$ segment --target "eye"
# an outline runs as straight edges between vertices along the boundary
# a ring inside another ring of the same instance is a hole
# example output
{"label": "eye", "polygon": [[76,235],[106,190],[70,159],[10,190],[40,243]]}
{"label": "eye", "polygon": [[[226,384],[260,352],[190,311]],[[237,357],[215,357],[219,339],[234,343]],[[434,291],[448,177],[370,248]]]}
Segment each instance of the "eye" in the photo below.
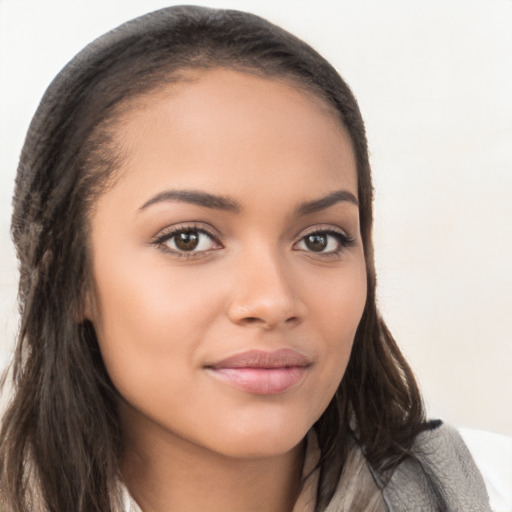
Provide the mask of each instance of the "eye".
{"label": "eye", "polygon": [[333,230],[319,230],[308,234],[301,238],[295,247],[299,250],[315,253],[324,254],[338,254],[344,249],[354,244],[355,242],[351,237],[344,233]]}
{"label": "eye", "polygon": [[185,257],[198,255],[213,250],[218,249],[222,247],[216,238],[210,233],[203,228],[189,227],[178,227],[164,233],[155,239],[154,244],[169,252]]}

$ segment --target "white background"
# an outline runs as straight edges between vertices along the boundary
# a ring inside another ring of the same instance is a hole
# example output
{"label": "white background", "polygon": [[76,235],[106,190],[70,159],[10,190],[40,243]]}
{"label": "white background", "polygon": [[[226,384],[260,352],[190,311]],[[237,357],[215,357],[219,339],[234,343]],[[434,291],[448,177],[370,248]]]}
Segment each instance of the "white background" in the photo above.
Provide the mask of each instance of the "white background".
{"label": "white background", "polygon": [[[350,84],[358,98],[367,125],[376,190],[376,256],[379,278],[379,301],[386,320],[417,373],[431,414],[455,424],[512,435],[512,0],[341,0],[334,1],[264,0],[202,1],[203,5],[236,8],[255,12],[299,35],[326,56]],[[41,96],[51,79],[76,52],[98,35],[128,19],[175,2],[156,0],[64,0],[0,0],[0,365],[7,363],[16,327],[16,265],[9,237],[10,204],[16,165],[27,127]]]}

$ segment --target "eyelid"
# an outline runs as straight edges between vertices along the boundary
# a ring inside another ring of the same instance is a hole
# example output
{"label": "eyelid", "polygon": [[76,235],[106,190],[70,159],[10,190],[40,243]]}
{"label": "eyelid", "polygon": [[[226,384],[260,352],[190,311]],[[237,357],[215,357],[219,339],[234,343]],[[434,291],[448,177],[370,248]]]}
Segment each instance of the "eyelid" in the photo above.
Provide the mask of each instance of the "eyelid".
{"label": "eyelid", "polygon": [[302,230],[298,236],[296,241],[299,241],[305,237],[311,235],[318,233],[337,234],[343,237],[348,240],[355,240],[354,238],[347,230],[335,225],[331,224],[318,224],[320,225],[315,225]]}
{"label": "eyelid", "polygon": [[[157,233],[152,239],[149,244],[157,247],[164,252],[181,258],[192,258],[203,257],[212,251],[223,248],[219,234],[209,226],[200,222],[192,221],[194,222],[185,222],[170,226],[167,227]],[[165,246],[165,242],[171,239],[178,234],[187,231],[198,232],[206,235],[214,242],[220,246],[219,248],[211,249],[200,251],[182,251]]]}
{"label": "eyelid", "polygon": [[[294,248],[307,237],[316,234],[324,234],[334,236],[337,238],[340,245],[338,250],[325,252],[303,251],[318,257],[329,257],[336,256],[340,254],[350,247],[354,246],[356,243],[356,238],[354,237],[344,229],[331,224],[326,224],[324,225],[316,225],[302,231],[296,240],[293,245]],[[295,249],[299,251],[303,249]]]}

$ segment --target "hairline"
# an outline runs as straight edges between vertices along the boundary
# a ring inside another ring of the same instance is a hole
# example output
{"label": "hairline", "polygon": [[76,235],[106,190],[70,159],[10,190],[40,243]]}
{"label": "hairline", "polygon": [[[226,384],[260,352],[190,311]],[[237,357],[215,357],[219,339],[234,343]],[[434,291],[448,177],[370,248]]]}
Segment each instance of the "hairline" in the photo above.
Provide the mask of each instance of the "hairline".
{"label": "hairline", "polygon": [[[99,149],[104,151],[109,164],[108,175],[98,181],[97,192],[89,196],[87,211],[84,212],[84,219],[90,221],[90,213],[99,198],[116,184],[121,175],[119,171],[127,157],[127,153],[120,142],[119,133],[122,129],[122,124],[131,113],[144,109],[146,100],[151,101],[170,89],[189,83],[197,83],[202,79],[205,73],[224,70],[253,76],[291,87],[303,93],[310,100],[314,100],[318,107],[323,107],[334,116],[348,136],[352,150],[356,157],[356,151],[352,135],[348,129],[341,112],[323,90],[315,84],[307,82],[295,73],[289,72],[272,72],[261,66],[241,64],[224,59],[212,59],[184,64],[171,71],[158,70],[149,78],[147,83],[143,85],[135,91],[127,93],[115,103],[106,117],[95,126],[80,149],[80,151],[99,135],[103,141],[112,141],[93,145],[93,149],[85,152],[85,157],[92,155]],[[95,173],[94,165],[85,169],[87,175]],[[359,171],[356,163],[356,178],[359,182]]]}

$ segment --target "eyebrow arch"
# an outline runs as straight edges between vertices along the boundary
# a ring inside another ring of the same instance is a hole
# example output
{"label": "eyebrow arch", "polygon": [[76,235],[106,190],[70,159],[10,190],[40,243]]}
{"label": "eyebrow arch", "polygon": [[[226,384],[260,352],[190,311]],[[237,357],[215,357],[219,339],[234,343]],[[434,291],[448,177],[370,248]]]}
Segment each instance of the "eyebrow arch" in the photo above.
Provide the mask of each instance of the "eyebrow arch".
{"label": "eyebrow arch", "polygon": [[314,200],[302,203],[296,210],[296,216],[302,216],[309,215],[326,209],[335,204],[341,202],[348,202],[356,206],[360,206],[356,197],[351,192],[344,190],[340,190],[331,193],[324,197]]}
{"label": "eyebrow arch", "polygon": [[156,203],[171,201],[183,202],[201,206],[207,208],[216,209],[238,213],[242,210],[238,202],[229,198],[200,191],[190,190],[168,190],[158,194],[143,204],[138,210],[141,211]]}

